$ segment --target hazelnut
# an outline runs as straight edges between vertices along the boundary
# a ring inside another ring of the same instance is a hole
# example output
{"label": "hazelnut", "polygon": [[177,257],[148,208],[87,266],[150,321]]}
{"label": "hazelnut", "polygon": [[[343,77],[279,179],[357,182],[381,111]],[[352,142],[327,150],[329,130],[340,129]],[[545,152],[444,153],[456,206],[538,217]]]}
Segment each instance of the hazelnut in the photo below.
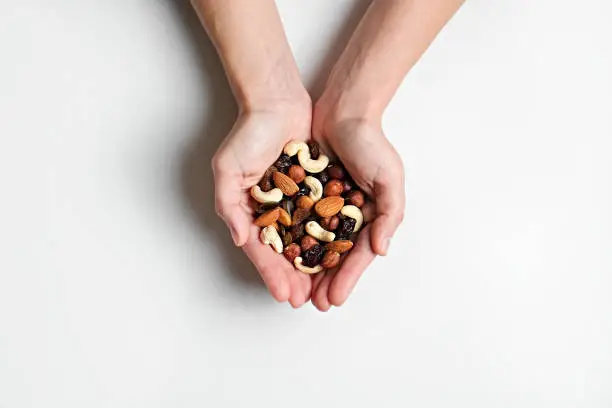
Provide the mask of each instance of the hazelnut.
{"label": "hazelnut", "polygon": [[343,192],[346,193],[347,193],[353,189],[353,186],[350,181],[346,180],[345,179],[343,186]]}
{"label": "hazelnut", "polygon": [[344,179],[346,175],[345,170],[340,166],[336,164],[329,166],[327,170],[330,178],[340,180]]}
{"label": "hazelnut", "polygon": [[296,204],[298,208],[306,209],[310,209],[314,206],[314,202],[310,197],[306,196],[300,196],[297,200]]}
{"label": "hazelnut", "polygon": [[321,266],[324,268],[328,269],[336,267],[339,263],[340,259],[340,254],[336,252],[332,251],[326,251],[321,262]]}
{"label": "hazelnut", "polygon": [[313,236],[307,235],[302,238],[301,243],[301,250],[305,252],[306,251],[307,251],[319,243],[318,242]]}
{"label": "hazelnut", "polygon": [[285,257],[289,262],[293,264],[295,258],[301,255],[301,249],[299,245],[295,243],[292,243],[285,248],[283,252]]}
{"label": "hazelnut", "polygon": [[287,174],[294,182],[298,184],[305,180],[306,175],[305,171],[301,166],[297,165],[292,165],[289,169]]}
{"label": "hazelnut", "polygon": [[336,180],[331,180],[325,185],[324,190],[324,195],[327,196],[340,196],[343,192],[343,185],[342,181]]}
{"label": "hazelnut", "polygon": [[339,223],[339,218],[336,214],[334,216],[322,218],[319,223],[325,229],[329,231],[333,231],[338,227]]}
{"label": "hazelnut", "polygon": [[350,204],[354,205],[357,207],[362,207],[364,203],[365,199],[364,195],[361,191],[357,190],[352,190],[354,191],[349,192],[347,196],[346,195],[347,203]]}

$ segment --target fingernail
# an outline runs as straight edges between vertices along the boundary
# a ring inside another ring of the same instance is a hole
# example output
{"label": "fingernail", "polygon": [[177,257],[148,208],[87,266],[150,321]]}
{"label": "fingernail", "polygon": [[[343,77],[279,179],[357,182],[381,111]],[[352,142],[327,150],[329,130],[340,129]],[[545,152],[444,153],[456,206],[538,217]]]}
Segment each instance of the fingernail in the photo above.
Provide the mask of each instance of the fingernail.
{"label": "fingernail", "polygon": [[389,248],[391,240],[390,238],[385,238],[383,241],[383,243],[382,248],[385,255],[388,253]]}

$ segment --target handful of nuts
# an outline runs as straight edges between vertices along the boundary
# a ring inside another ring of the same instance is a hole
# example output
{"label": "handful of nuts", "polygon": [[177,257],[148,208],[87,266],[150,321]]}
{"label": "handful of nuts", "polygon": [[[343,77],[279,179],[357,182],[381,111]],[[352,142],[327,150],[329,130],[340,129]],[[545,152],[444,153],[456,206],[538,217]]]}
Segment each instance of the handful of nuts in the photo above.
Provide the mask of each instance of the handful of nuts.
{"label": "handful of nuts", "polygon": [[356,187],[340,163],[330,163],[329,157],[321,153],[318,144],[311,142],[291,141],[284,147],[284,151],[278,159],[265,173],[258,185],[253,186],[250,191],[256,215],[255,224],[262,228],[260,236],[262,242],[273,247],[276,252],[281,253],[299,270],[308,274],[314,274],[338,266],[344,256],[352,248],[358,232],[362,228],[364,221],[361,209],[365,202],[365,195]]}

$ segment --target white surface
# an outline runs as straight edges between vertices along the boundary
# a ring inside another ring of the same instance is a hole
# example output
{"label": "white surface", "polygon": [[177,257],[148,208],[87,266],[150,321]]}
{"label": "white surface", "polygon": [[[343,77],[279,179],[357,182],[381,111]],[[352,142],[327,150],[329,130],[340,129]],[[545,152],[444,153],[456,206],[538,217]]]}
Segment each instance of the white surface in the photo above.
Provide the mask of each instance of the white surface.
{"label": "white surface", "polygon": [[[612,407],[612,88],[611,3],[607,1],[470,0],[407,79],[386,114],[385,129],[405,160],[409,200],[406,222],[393,243],[390,256],[373,264],[346,306],[323,315],[309,305],[297,311],[272,301],[211,210],[209,158],[231,124],[235,109],[216,56],[186,5],[178,6],[170,1],[2,1],[0,8],[0,332],[0,408],[45,407],[368,407]],[[306,82],[319,90],[323,71],[338,50],[331,42],[345,38],[358,16],[354,1],[283,1],[278,3]]]}

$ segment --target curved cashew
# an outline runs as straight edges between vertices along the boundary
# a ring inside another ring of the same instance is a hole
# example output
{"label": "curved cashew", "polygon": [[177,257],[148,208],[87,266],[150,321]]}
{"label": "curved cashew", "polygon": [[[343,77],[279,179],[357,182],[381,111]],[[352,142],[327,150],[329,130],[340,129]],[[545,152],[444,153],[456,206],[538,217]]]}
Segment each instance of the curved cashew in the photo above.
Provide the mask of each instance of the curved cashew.
{"label": "curved cashew", "polygon": [[284,148],[284,153],[291,157],[295,156],[300,151],[308,151],[309,153],[309,148],[307,144],[303,142],[296,140],[291,140]]}
{"label": "curved cashew", "polygon": [[251,188],[250,193],[255,200],[260,203],[277,203],[281,201],[283,197],[283,193],[279,188],[275,188],[267,192],[262,191],[258,185],[256,185]]}
{"label": "curved cashew", "polygon": [[299,150],[297,154],[298,154],[298,159],[300,164],[307,172],[312,173],[319,173],[326,169],[329,163],[329,157],[323,154],[320,154],[317,160],[311,158],[309,150]]}
{"label": "curved cashew", "polygon": [[363,218],[364,220],[363,214],[359,208],[353,205],[346,205],[340,210],[341,214],[356,220],[356,223],[353,232],[357,232],[361,227],[363,223]]}
{"label": "curved cashew", "polygon": [[306,176],[304,180],[304,184],[311,190],[309,196],[314,202],[318,201],[322,198],[323,192],[323,187],[320,181],[314,177],[310,176]]}
{"label": "curved cashew", "polygon": [[296,268],[297,269],[302,272],[308,274],[315,274],[323,271],[324,268],[320,265],[316,265],[315,267],[308,267],[302,264],[302,257],[296,257],[294,260],[294,264]]}
{"label": "curved cashew", "polygon": [[283,245],[282,240],[275,228],[271,225],[266,227],[262,229],[260,233],[260,237],[261,241],[265,244],[270,244],[274,249],[279,254],[283,252]]}
{"label": "curved cashew", "polygon": [[335,233],[326,230],[322,227],[315,221],[311,221],[305,224],[305,228],[306,232],[313,237],[321,241],[330,242],[334,241],[335,237]]}

